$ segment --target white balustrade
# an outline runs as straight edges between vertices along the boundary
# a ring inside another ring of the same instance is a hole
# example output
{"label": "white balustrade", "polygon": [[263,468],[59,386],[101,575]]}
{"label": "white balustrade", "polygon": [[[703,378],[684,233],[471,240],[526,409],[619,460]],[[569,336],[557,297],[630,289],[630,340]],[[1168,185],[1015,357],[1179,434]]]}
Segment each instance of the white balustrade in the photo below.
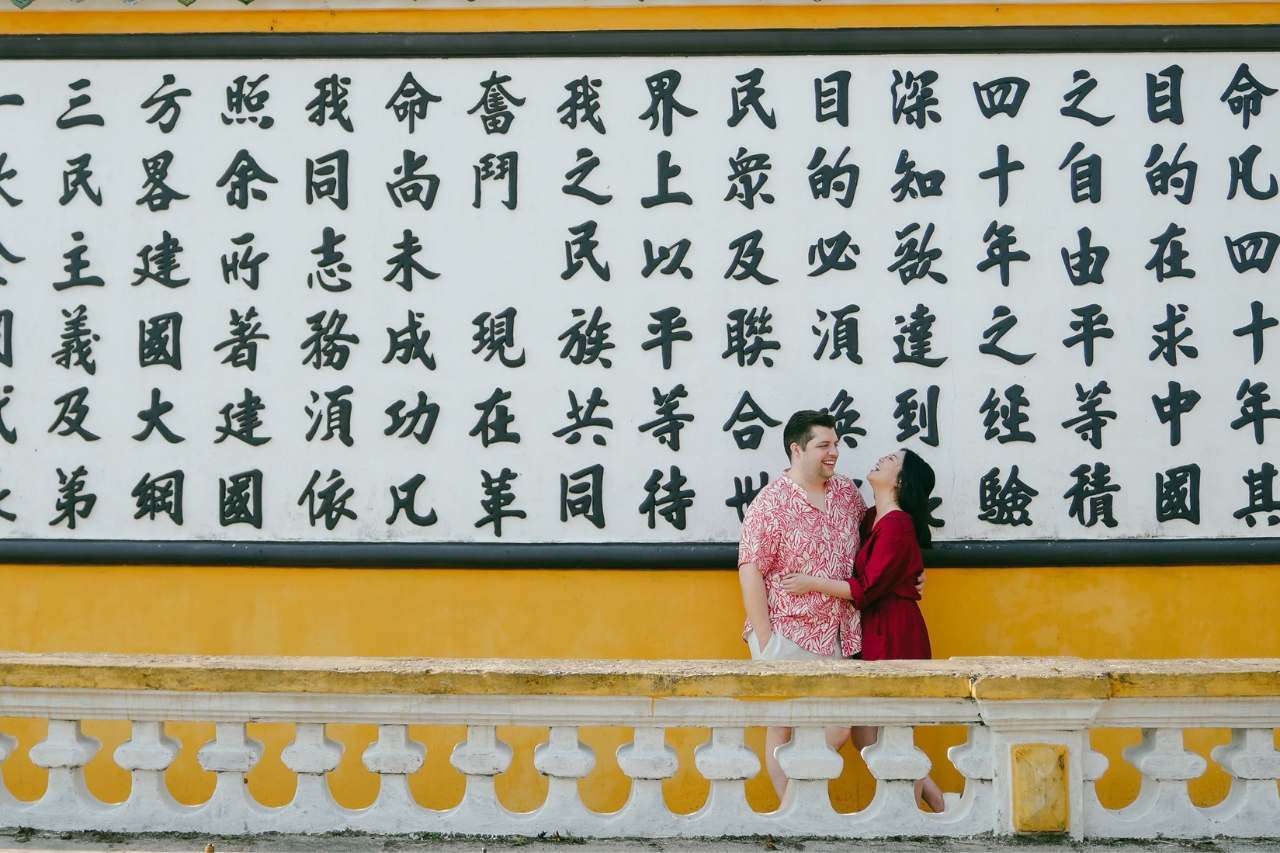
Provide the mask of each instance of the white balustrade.
{"label": "white balustrade", "polygon": [[[0,717],[46,719],[48,735],[29,749],[31,763],[48,770],[48,789],[34,802],[20,802],[0,783],[0,825],[54,830],[163,831],[218,833],[364,831],[373,833],[562,834],[603,837],[660,837],[738,835],[869,837],[1007,835],[1061,811],[1073,837],[1117,838],[1230,836],[1280,838],[1280,754],[1273,739],[1280,720],[1280,661],[1263,668],[1274,687],[1240,696],[1136,695],[1130,681],[1124,698],[1111,698],[1107,668],[1084,662],[1066,675],[1043,661],[1021,662],[1017,678],[1038,677],[1050,686],[986,690],[983,679],[1000,676],[999,666],[970,659],[931,664],[951,681],[938,686],[877,687],[874,697],[859,685],[883,670],[856,664],[678,664],[682,671],[704,666],[710,679],[731,667],[758,695],[737,684],[654,694],[654,689],[557,693],[556,673],[538,672],[540,687],[509,695],[458,676],[448,690],[350,689],[341,671],[304,692],[238,692],[233,689],[83,689],[0,683]],[[448,762],[466,778],[462,802],[451,810],[424,809],[410,791],[410,778],[424,770],[427,747],[410,737],[409,726],[466,726],[466,740],[454,747]],[[879,739],[861,755],[877,784],[872,802],[855,814],[836,813],[827,788],[845,770],[845,759],[826,743],[827,726],[876,725]],[[499,802],[494,779],[512,768],[513,748],[498,738],[498,726],[546,727],[548,735],[534,750],[533,766],[549,780],[545,803],[530,812],[516,813]],[[345,809],[334,800],[328,782],[345,751],[328,733],[330,724],[377,724],[378,737],[362,754],[363,766],[380,778],[377,799],[366,809]],[[967,726],[967,740],[946,753],[963,780],[963,793],[940,815],[917,804],[913,784],[934,768],[914,739],[921,726]],[[584,803],[578,787],[596,771],[596,752],[578,736],[582,726],[632,729],[632,740],[617,749],[618,766],[631,783],[630,796],[618,812],[598,813]],[[293,724],[294,736],[281,757],[298,782],[292,802],[272,809],[255,800],[245,778],[262,759],[264,745],[246,735],[248,721]],[[180,805],[170,793],[165,776],[182,746],[164,730],[167,722],[214,722],[216,737],[198,750],[199,765],[217,776],[213,794],[200,805]],[[1091,729],[1137,728],[1143,736],[1122,758],[1142,775],[1140,793],[1127,808],[1103,808],[1095,788],[1109,768],[1108,759],[1089,745]],[[81,723],[92,720],[129,721],[132,736],[110,756],[132,779],[125,802],[103,803],[87,789],[83,768],[100,753],[101,742],[82,733]],[[709,728],[711,736],[693,751],[693,766],[711,784],[706,803],[693,814],[674,814],[664,800],[663,785],[681,767],[677,752],[665,742],[670,729]],[[745,783],[762,773],[762,757],[746,745],[747,729],[788,726],[793,736],[775,754],[790,783],[778,810],[759,813],[749,805]],[[1232,741],[1212,750],[1212,759],[1232,778],[1228,797],[1213,807],[1196,807],[1187,784],[1207,772],[1207,760],[1184,746],[1185,730],[1227,727]],[[17,738],[0,732],[0,764],[18,750]],[[811,676],[819,693],[806,697],[793,679]],[[662,664],[635,663],[638,679]],[[1075,678],[1053,698],[1056,678]],[[847,679],[848,697],[828,679]],[[431,662],[432,671],[449,669],[449,662]],[[509,670],[521,662],[496,662]]]}

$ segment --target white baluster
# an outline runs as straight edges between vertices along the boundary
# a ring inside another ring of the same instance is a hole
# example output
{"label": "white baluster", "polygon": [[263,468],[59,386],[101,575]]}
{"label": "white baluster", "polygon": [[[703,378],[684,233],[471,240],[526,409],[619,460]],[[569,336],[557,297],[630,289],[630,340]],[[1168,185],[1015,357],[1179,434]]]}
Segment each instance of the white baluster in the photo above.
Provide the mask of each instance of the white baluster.
{"label": "white baluster", "polygon": [[708,799],[702,808],[685,819],[689,834],[704,836],[765,834],[773,823],[754,811],[747,802],[745,791],[745,781],[754,777],[761,771],[761,762],[754,752],[745,746],[744,729],[739,727],[718,727],[712,729],[710,741],[694,748],[695,768],[711,783]]}
{"label": "white baluster", "polygon": [[[0,825],[13,826],[20,825],[16,822],[16,810],[24,805],[14,798],[5,785],[2,773],[0,773]],[[12,755],[19,745],[17,738],[0,732],[0,766]]]}
{"label": "white baluster", "polygon": [[1203,757],[1184,748],[1182,730],[1175,728],[1143,728],[1141,744],[1123,749],[1122,756],[1143,775],[1138,797],[1132,804],[1112,814],[1115,819],[1109,822],[1099,821],[1098,830],[1112,836],[1136,838],[1162,836],[1174,838],[1200,837],[1210,833],[1211,822],[1191,803],[1186,781],[1202,776],[1208,764]]}
{"label": "white baluster", "polygon": [[79,720],[49,720],[47,738],[30,749],[30,760],[34,765],[48,769],[48,787],[40,800],[23,810],[22,818],[25,824],[41,829],[62,830],[102,828],[102,815],[113,808],[100,801],[90,793],[85,782],[83,769],[101,749],[101,741],[82,734]]}
{"label": "white baluster", "polygon": [[424,763],[427,750],[425,745],[409,738],[407,725],[384,724],[378,726],[378,739],[365,750],[362,759],[366,768],[380,777],[379,793],[376,802],[359,816],[360,823],[370,831],[381,833],[398,833],[424,830],[429,814],[416,803],[409,788],[408,776],[419,771]]}
{"label": "white baluster", "polygon": [[130,772],[132,781],[130,796],[121,809],[113,815],[112,825],[126,831],[139,832],[171,831],[182,827],[181,818],[193,810],[178,803],[170,794],[165,779],[165,772],[182,749],[180,742],[164,734],[164,722],[148,721],[132,721],[132,738],[115,749],[114,758],[118,766]]}
{"label": "white baluster", "polygon": [[510,745],[497,739],[495,726],[468,726],[466,741],[456,745],[450,757],[451,765],[466,776],[466,785],[462,802],[444,815],[450,831],[472,834],[500,834],[518,825],[517,819],[498,802],[493,777],[506,771],[511,766],[513,751]]}
{"label": "white baluster", "polygon": [[678,768],[677,752],[665,743],[665,729],[653,727],[634,728],[633,741],[619,747],[616,754],[620,770],[633,781],[628,801],[612,823],[610,835],[640,837],[671,834],[676,822],[665,801],[662,788],[662,780],[673,777]]}
{"label": "white baluster", "polygon": [[328,831],[345,827],[347,819],[345,812],[332,797],[326,775],[337,768],[345,749],[344,745],[327,738],[324,723],[297,723],[294,741],[284,748],[281,758],[286,767],[297,773],[297,787],[294,798],[283,813],[285,825],[292,827],[289,831],[310,833]]}
{"label": "white baluster", "polygon": [[940,822],[948,825],[950,830],[957,832],[959,823],[965,825],[965,834],[976,834],[989,831],[992,827],[994,798],[993,789],[995,762],[992,732],[987,726],[970,725],[966,743],[948,748],[947,756],[955,768],[965,779],[963,794],[959,801],[950,805],[944,813]]}
{"label": "white baluster", "polygon": [[216,726],[215,740],[206,743],[198,752],[197,759],[203,770],[216,773],[215,791],[209,801],[199,807],[198,824],[203,830],[227,835],[269,830],[272,826],[272,816],[277,811],[263,806],[254,799],[248,789],[246,775],[261,759],[264,747],[261,742],[246,736],[245,722],[218,722]]}
{"label": "white baluster", "polygon": [[829,793],[829,780],[840,777],[843,767],[843,758],[826,742],[826,728],[821,726],[797,726],[792,728],[792,739],[775,749],[775,757],[789,781],[781,804],[776,816],[782,826],[793,833],[832,834],[839,831],[840,817],[831,805]]}
{"label": "white baluster", "polygon": [[1205,816],[1216,823],[1217,833],[1239,837],[1280,837],[1280,794],[1276,785],[1280,776],[1280,752],[1274,748],[1274,729],[1233,729],[1231,744],[1216,746],[1211,753],[1212,758],[1233,778],[1228,797],[1218,805],[1204,810]]}
{"label": "white baluster", "polygon": [[[925,753],[915,746],[913,728],[902,726],[886,726],[880,729],[876,743],[863,749],[861,753],[872,775],[877,781],[874,797],[866,809],[854,816],[861,831],[871,836],[933,832],[929,818],[933,818],[932,824],[938,822],[935,816],[924,814],[918,807],[914,790],[915,781],[927,776],[932,763]],[[985,770],[976,751],[970,757],[970,769],[982,774]]]}
{"label": "white baluster", "polygon": [[567,831],[583,834],[598,823],[598,816],[586,808],[580,797],[578,780],[589,775],[596,765],[594,750],[579,740],[576,727],[552,725],[548,742],[540,744],[534,750],[534,767],[540,774],[550,777],[546,801],[538,813],[538,823],[552,831]]}

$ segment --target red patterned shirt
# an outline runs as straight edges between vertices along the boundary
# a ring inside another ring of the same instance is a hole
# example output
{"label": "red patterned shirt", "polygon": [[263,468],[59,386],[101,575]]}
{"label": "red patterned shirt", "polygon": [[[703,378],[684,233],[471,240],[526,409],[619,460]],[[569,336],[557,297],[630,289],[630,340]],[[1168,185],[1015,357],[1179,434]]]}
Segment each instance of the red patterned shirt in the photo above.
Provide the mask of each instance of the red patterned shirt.
{"label": "red patterned shirt", "polygon": [[[815,592],[792,596],[781,588],[781,580],[787,573],[800,572],[827,578],[846,580],[851,576],[859,546],[859,526],[868,508],[852,480],[836,474],[825,485],[825,511],[811,505],[804,490],[784,473],[761,490],[745,513],[739,548],[738,564],[757,563],[764,578],[771,629],[812,653],[829,655],[835,652],[838,633],[844,657],[860,652],[862,643],[859,614],[850,602]],[[744,640],[753,629],[748,619],[743,634]]]}

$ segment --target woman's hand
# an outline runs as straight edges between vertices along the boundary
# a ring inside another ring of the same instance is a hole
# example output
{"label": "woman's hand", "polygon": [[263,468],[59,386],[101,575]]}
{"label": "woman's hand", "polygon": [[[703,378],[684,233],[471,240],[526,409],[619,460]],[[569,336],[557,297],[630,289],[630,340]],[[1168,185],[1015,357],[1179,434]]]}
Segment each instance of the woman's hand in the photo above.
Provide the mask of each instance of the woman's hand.
{"label": "woman's hand", "polygon": [[817,583],[818,579],[811,575],[800,573],[792,573],[784,576],[781,582],[783,590],[788,593],[794,595],[799,595],[815,591],[817,588]]}

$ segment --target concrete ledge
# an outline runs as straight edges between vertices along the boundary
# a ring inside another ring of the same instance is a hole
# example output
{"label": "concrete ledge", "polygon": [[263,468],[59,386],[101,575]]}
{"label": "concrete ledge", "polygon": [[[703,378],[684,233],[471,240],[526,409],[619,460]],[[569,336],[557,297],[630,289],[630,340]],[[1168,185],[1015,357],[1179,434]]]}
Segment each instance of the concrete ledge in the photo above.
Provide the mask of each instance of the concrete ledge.
{"label": "concrete ledge", "polygon": [[774,698],[803,697],[963,698],[996,700],[1212,697],[1280,697],[1280,659],[1170,660],[1159,661],[984,657],[929,661],[840,662],[650,661],[183,656],[0,652],[0,687],[218,692],[307,693],[386,695],[516,695]]}

